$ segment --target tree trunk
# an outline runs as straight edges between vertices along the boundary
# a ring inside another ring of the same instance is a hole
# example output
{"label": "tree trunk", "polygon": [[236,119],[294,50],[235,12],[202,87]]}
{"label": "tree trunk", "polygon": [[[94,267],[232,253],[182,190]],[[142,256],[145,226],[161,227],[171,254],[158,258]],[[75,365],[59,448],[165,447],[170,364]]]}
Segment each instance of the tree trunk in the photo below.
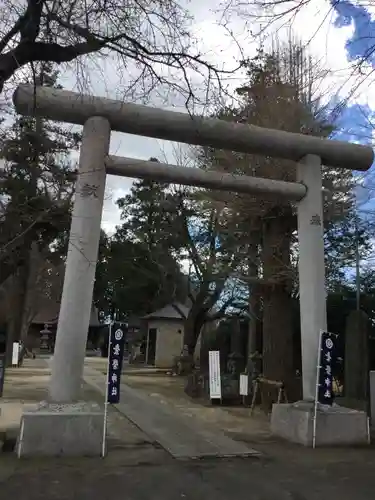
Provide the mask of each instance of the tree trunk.
{"label": "tree trunk", "polygon": [[207,323],[202,329],[201,333],[200,354],[200,371],[203,373],[207,373],[209,369],[208,356],[208,345],[209,341],[208,336],[209,336],[207,328]]}
{"label": "tree trunk", "polygon": [[183,345],[187,350],[187,354],[190,356],[194,356],[195,350],[200,333],[205,321],[204,315],[199,311],[195,311],[195,307],[193,306],[187,317],[185,321],[184,330]]}
{"label": "tree trunk", "polygon": [[265,291],[263,317],[263,370],[264,376],[269,379],[283,382],[287,385],[295,377],[293,366],[293,341],[291,299],[288,293],[280,286],[271,291]]}
{"label": "tree trunk", "polygon": [[6,355],[6,366],[11,366],[12,360],[12,356],[13,342],[21,339],[21,333],[23,317],[23,311],[26,297],[28,276],[28,266],[26,265],[18,269],[14,282],[14,287],[12,291],[12,298],[10,306],[11,308],[11,313],[8,319],[7,326]]}
{"label": "tree trunk", "polygon": [[237,353],[241,354],[242,352],[241,331],[240,322],[238,318],[234,318],[236,319],[232,319],[231,323],[230,342],[230,353]]}
{"label": "tree trunk", "polygon": [[20,338],[27,346],[28,342],[28,334],[30,325],[35,314],[35,309],[38,299],[38,280],[41,269],[41,257],[36,242],[33,242],[30,249],[27,261],[27,278],[25,295],[22,313],[22,320],[20,332]]}
{"label": "tree trunk", "polygon": [[263,372],[265,377],[272,380],[282,381],[286,386],[287,391],[293,384],[295,378],[293,358],[293,328],[292,301],[288,284],[290,278],[289,274],[291,234],[292,230],[290,213],[283,214],[280,210],[275,210],[266,219],[263,229],[263,262],[265,279],[279,279],[281,283],[270,287],[266,287],[263,298]]}
{"label": "tree trunk", "polygon": [[[257,287],[255,284],[249,284],[249,315],[248,338],[247,354],[248,358],[257,351],[259,329],[260,307],[260,299]],[[259,231],[251,233],[251,244],[249,245],[248,256],[248,274],[249,278],[258,277],[258,251],[260,236]]]}

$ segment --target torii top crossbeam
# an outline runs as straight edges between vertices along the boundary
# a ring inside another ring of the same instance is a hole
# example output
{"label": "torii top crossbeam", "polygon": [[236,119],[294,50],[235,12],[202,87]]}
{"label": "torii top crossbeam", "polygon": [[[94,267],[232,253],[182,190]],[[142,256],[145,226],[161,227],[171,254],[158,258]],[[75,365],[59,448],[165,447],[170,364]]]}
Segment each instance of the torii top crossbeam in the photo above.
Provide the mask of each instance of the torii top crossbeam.
{"label": "torii top crossbeam", "polygon": [[310,154],[319,156],[324,165],[355,170],[368,170],[372,164],[374,156],[372,148],[356,144],[330,140],[305,135],[258,127],[251,125],[232,123],[217,119],[204,118],[179,112],[169,111],[137,104],[129,103],[44,87],[35,87],[30,84],[21,84],[15,91],[13,99],[16,110],[23,115],[40,116],[48,119],[82,125],[92,116],[107,117],[112,130],[132,134],[197,145],[207,146],[247,153],[258,154],[297,161]]}

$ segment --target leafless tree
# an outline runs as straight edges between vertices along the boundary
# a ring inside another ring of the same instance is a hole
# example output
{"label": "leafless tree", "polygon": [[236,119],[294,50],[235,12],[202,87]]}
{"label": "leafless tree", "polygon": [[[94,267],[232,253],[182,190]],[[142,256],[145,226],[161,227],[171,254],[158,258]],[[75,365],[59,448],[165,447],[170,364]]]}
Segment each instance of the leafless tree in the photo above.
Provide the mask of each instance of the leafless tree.
{"label": "leafless tree", "polygon": [[[316,37],[323,34],[324,39],[327,32],[327,27],[333,26],[338,14],[342,14],[341,20],[344,26],[351,24],[356,24],[357,34],[352,38],[355,54],[351,54],[350,61],[346,68],[338,68],[330,70],[340,82],[340,88],[341,98],[340,105],[344,105],[354,97],[358,96],[364,86],[369,86],[373,83],[374,75],[373,58],[375,51],[375,43],[372,39],[367,23],[371,23],[371,3],[367,0],[360,0],[346,4],[338,0],[322,2],[315,0],[232,0],[228,2],[223,2],[218,8],[223,14],[223,18],[228,21],[233,17],[237,17],[248,26],[254,40],[258,41],[286,30],[293,30],[305,12],[311,22],[308,28],[309,35],[303,40],[306,49]],[[348,40],[349,46],[343,48],[349,49],[351,40]],[[361,42],[363,50],[358,50]],[[340,10],[341,7],[348,10]]]}
{"label": "leafless tree", "polygon": [[[136,91],[136,95],[147,94],[154,88],[163,84],[184,94],[188,100],[193,96],[192,78],[199,74],[209,83],[215,82],[219,84],[222,71],[209,62],[200,51],[197,41],[189,30],[192,15],[176,0],[4,0],[0,9],[1,16],[0,31],[0,91],[13,76],[19,77],[20,72],[29,65],[39,61],[47,61],[59,64],[93,61],[93,55],[96,61],[100,58],[113,58],[117,67],[117,72],[124,75],[129,90]],[[137,76],[133,79],[128,76],[131,67],[136,69]]]}

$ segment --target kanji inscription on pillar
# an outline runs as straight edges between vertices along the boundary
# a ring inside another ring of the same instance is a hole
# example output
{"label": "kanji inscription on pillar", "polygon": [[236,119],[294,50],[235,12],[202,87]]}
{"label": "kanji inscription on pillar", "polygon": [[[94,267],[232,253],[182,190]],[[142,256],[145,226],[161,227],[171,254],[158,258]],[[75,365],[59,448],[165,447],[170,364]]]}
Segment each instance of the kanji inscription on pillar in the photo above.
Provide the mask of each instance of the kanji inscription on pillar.
{"label": "kanji inscription on pillar", "polygon": [[79,193],[82,197],[91,197],[98,198],[98,191],[100,186],[99,185],[95,185],[86,183],[80,188]]}
{"label": "kanji inscription on pillar", "polygon": [[317,214],[313,214],[310,220],[310,224],[316,226],[321,226],[321,217]]}

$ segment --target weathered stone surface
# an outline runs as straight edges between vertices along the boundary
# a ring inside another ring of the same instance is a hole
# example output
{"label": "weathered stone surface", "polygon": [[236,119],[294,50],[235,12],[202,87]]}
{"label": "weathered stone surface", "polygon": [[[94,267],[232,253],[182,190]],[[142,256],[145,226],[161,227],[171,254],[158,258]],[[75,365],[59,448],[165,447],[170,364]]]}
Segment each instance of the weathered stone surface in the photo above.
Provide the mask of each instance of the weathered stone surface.
{"label": "weathered stone surface", "polygon": [[[223,431],[214,425],[207,423],[184,414],[177,408],[161,401],[140,390],[136,390],[123,383],[121,390],[122,402],[116,405],[116,409],[146,434],[149,438],[158,443],[173,457],[177,459],[188,459],[192,458],[236,456],[244,457],[249,456],[259,456],[258,452],[245,444],[234,440],[226,435]],[[85,381],[100,391],[104,393],[104,384],[100,382],[93,370],[86,370]]]}
{"label": "weathered stone surface", "polygon": [[[317,413],[316,436],[316,446],[355,445],[368,444],[368,424],[367,413],[342,407],[336,405],[331,408],[320,408]],[[312,446],[313,440],[314,414],[314,404],[305,402],[299,402],[291,404],[273,404],[271,420],[271,432],[277,436],[292,442],[306,446]]]}
{"label": "weathered stone surface", "polygon": [[205,376],[199,372],[195,371],[188,375],[186,382],[185,389],[185,393],[189,396],[193,398],[197,398],[206,396],[205,391]]}
{"label": "weathered stone surface", "polygon": [[[209,373],[204,373],[194,372],[188,376],[185,388],[186,394],[193,398],[201,398],[210,399],[209,378]],[[242,398],[239,394],[239,377],[223,373],[221,375],[222,403],[230,405],[237,404],[242,404]],[[213,404],[219,404],[214,402],[213,402]]]}
{"label": "weathered stone surface", "polygon": [[344,390],[346,398],[363,401],[367,400],[368,386],[368,367],[369,363],[368,336],[369,319],[367,315],[364,311],[352,311],[349,315],[346,323],[345,340],[345,375]]}
{"label": "weathered stone surface", "polygon": [[71,404],[54,404],[43,402],[33,408],[25,409],[21,419],[21,427],[16,449],[18,457],[33,456],[101,456],[102,444],[104,416],[100,407],[97,403],[82,402]]}

